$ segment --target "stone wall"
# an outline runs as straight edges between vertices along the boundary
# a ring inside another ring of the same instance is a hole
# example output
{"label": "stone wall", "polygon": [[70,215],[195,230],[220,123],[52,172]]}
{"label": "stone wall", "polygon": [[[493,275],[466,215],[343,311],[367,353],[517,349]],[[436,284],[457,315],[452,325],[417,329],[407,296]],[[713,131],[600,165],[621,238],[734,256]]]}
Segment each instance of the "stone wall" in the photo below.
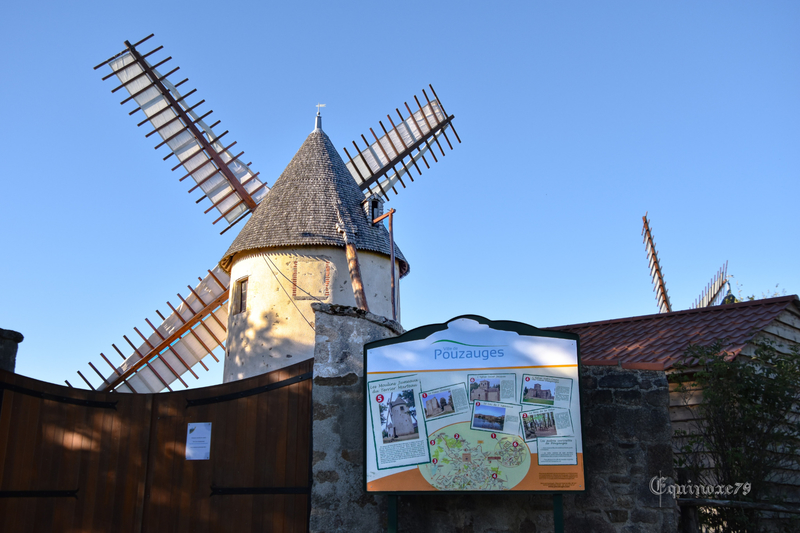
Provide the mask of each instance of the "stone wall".
{"label": "stone wall", "polygon": [[[307,321],[311,314],[313,301],[318,301],[341,306],[354,306],[355,301],[344,248],[306,246],[295,250],[261,251],[237,255],[231,270],[231,285],[246,277],[248,281],[247,309],[242,313],[229,313],[223,381],[227,383],[283,368],[313,357],[315,332]],[[368,297],[370,308],[374,314],[392,317],[389,256],[359,249],[358,254],[365,293]],[[400,296],[398,283],[396,291],[398,318],[400,315]],[[287,279],[292,280],[288,292],[283,289]]]}
{"label": "stone wall", "polygon": [[310,532],[328,532],[382,531],[386,529],[387,513],[387,498],[366,494],[364,490],[364,398],[363,345],[369,342],[396,336],[404,332],[397,322],[350,307],[314,303],[316,339],[312,396],[313,402],[313,422],[312,431],[313,445]]}
{"label": "stone wall", "polygon": [[[660,499],[649,490],[650,479],[654,476],[672,477],[671,428],[668,411],[668,384],[663,372],[619,368],[615,366],[584,366],[582,372],[582,406],[586,492],[563,495],[565,530],[569,532],[629,532],[642,531],[673,532],[677,530],[677,504],[667,496]],[[315,355],[313,400],[314,404],[311,531],[386,531],[387,497],[365,494],[364,487],[363,343],[398,335],[403,331],[397,323],[350,308],[315,304],[317,335]],[[452,495],[429,494],[398,497],[398,525],[401,532],[484,533],[553,531],[553,500],[551,494],[498,494]]]}

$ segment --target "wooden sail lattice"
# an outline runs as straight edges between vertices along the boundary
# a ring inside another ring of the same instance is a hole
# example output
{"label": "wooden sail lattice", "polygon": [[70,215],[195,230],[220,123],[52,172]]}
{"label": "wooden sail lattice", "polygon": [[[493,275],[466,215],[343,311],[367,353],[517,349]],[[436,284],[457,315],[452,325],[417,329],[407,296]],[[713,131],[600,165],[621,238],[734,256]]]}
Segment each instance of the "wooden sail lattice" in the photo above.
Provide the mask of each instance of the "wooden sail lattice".
{"label": "wooden sail lattice", "polygon": [[421,176],[420,159],[427,168],[431,168],[425,155],[429,151],[436,163],[438,161],[433,144],[439,149],[441,156],[445,155],[440,139],[442,136],[452,151],[453,146],[445,130],[451,129],[459,144],[460,139],[452,123],[454,116],[446,113],[432,86],[428,85],[434,98],[431,100],[425,90],[422,91],[426,104],[422,105],[418,97],[414,95],[415,111],[405,102],[406,116],[396,107],[398,123],[387,113],[387,122],[392,126],[388,130],[383,122],[379,121],[380,127],[383,133],[380,137],[370,127],[371,141],[361,134],[362,147],[354,140],[355,156],[352,156],[345,146],[344,151],[348,159],[346,166],[366,196],[381,194],[388,200],[388,191],[392,190],[397,195],[396,183],[405,188],[404,175],[413,181],[411,167]]}
{"label": "wooden sail lattice", "polygon": [[188,286],[189,294],[186,298],[177,293],[181,303],[176,306],[166,302],[172,312],[166,317],[156,310],[161,322],[156,327],[150,319],[145,319],[151,333],[145,336],[137,326],[133,328],[140,340],[138,345],[123,335],[128,347],[123,351],[114,344],[111,345],[123,361],[119,366],[114,365],[104,353],[100,354],[103,360],[111,367],[111,371],[103,375],[91,361],[89,365],[102,381],[97,388],[78,370],[80,376],[92,390],[140,393],[154,393],[167,390],[177,381],[188,387],[183,377],[187,372],[197,379],[193,366],[198,365],[208,370],[202,359],[209,355],[218,361],[213,352],[218,348],[223,348],[227,337],[228,305],[230,277],[217,265],[194,287]]}
{"label": "wooden sail lattice", "polygon": [[[189,99],[197,90],[182,93],[178,90],[188,79],[173,84],[169,78],[179,67],[162,74],[158,69],[171,61],[171,56],[159,61],[150,59],[164,48],[160,46],[142,54],[136,48],[152,38],[152,34],[134,44],[125,40],[125,49],[96,66],[95,70],[107,65],[112,70],[102,80],[116,77],[120,83],[111,93],[124,89],[129,94],[120,104],[132,101],[138,106],[128,114],[133,115],[141,111],[145,117],[136,126],[148,123],[153,129],[144,136],[158,135],[161,139],[155,149],[166,145],[170,152],[162,159],[167,160],[174,156],[178,162],[171,170],[183,167],[185,172],[180,181],[190,177],[195,183],[188,192],[199,190],[204,194],[195,203],[208,199],[212,205],[205,212],[216,209],[219,215],[214,224],[225,218],[228,225],[221,233],[225,232],[254,210],[267,195],[269,188],[240,158],[245,152],[233,153],[234,142],[226,145],[222,140],[229,131],[217,135],[214,130],[221,121],[208,125],[205,121],[213,111],[199,115],[198,109],[206,100],[190,104]],[[96,388],[80,370],[79,375],[90,389],[136,393],[152,393],[169,390],[176,381],[188,387],[184,377],[188,374],[198,377],[194,369],[196,364],[208,370],[202,359],[220,348],[225,349],[230,277],[218,265],[194,287],[186,298],[178,294],[181,303],[176,306],[166,302],[172,312],[166,317],[158,311],[159,325],[144,319],[152,333],[146,335],[136,327],[132,328],[140,340],[135,342],[123,334],[128,349],[111,345],[123,361],[118,367],[104,353],[99,354],[111,370],[103,373],[90,361],[89,366],[102,382]],[[429,168],[426,151],[438,162],[434,146],[445,156],[441,138],[453,149],[446,130],[451,129],[457,141],[461,142],[452,124],[453,116],[447,115],[433,88],[429,86],[433,99],[423,90],[425,105],[414,95],[415,108],[405,104],[407,117],[397,108],[397,121],[387,114],[389,129],[379,122],[383,135],[379,136],[370,128],[374,141],[371,145],[363,135],[364,148],[356,147],[355,160],[344,149],[349,159],[348,168],[367,198],[378,192],[388,199],[388,190],[395,190],[398,182],[405,188],[404,175],[413,181],[410,170],[413,166],[420,175],[419,160]]]}
{"label": "wooden sail lattice", "polygon": [[726,285],[728,280],[727,273],[727,261],[718,271],[698,298],[693,303],[691,308],[693,309],[713,306],[718,304],[725,296],[722,292]]}
{"label": "wooden sail lattice", "polygon": [[657,253],[654,240],[650,228],[647,213],[643,218],[643,225],[642,234],[644,237],[644,243],[646,247],[648,261],[652,280],[656,294],[656,298],[660,313],[672,312],[672,308]]}
{"label": "wooden sail lattice", "polygon": [[162,140],[155,148],[166,145],[170,151],[164,160],[175,156],[178,162],[171,170],[183,167],[186,173],[180,180],[191,177],[196,184],[189,189],[190,194],[199,188],[203,194],[196,203],[209,198],[211,205],[206,212],[216,209],[220,215],[212,224],[224,219],[229,223],[222,233],[241,220],[257,206],[270,189],[240,159],[244,152],[234,154],[231,150],[237,142],[226,145],[222,140],[229,131],[217,135],[213,130],[221,121],[208,126],[204,120],[214,111],[198,115],[197,109],[205,100],[190,105],[187,99],[197,91],[192,90],[182,95],[178,89],[188,78],[172,85],[168,77],[178,71],[179,66],[162,75],[156,68],[170,62],[171,56],[152,65],[147,58],[160,51],[163,46],[142,54],[135,48],[154,36],[151,35],[133,45],[126,41],[124,50],[93,68],[98,69],[108,64],[112,72],[102,79],[114,76],[122,83],[111,91],[125,89],[129,95],[120,104],[133,100],[138,106],[130,114],[142,111],[146,118],[137,125],[151,124],[153,128],[146,137],[157,133]]}

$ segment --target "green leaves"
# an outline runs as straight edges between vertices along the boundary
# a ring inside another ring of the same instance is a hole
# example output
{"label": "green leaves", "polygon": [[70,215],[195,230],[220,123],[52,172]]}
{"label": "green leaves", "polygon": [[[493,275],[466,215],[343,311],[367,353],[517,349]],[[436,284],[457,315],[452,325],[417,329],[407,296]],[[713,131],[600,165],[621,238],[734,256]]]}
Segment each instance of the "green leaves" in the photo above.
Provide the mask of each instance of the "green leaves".
{"label": "green leaves", "polygon": [[[800,397],[800,347],[793,345],[788,353],[779,351],[768,341],[757,341],[752,357],[724,353],[722,340],[708,346],[690,346],[669,380],[677,385],[675,390],[682,395],[691,422],[684,428],[675,431],[677,445],[676,464],[698,483],[728,485],[749,482],[753,488],[747,496],[740,492],[734,499],[780,502],[782,496],[773,490],[787,472],[800,467],[800,412],[797,404]],[[753,531],[758,529],[759,517],[755,511],[718,507],[714,513],[701,513],[704,524],[714,527],[725,525],[725,531]],[[701,390],[703,400],[698,403],[698,394]]]}

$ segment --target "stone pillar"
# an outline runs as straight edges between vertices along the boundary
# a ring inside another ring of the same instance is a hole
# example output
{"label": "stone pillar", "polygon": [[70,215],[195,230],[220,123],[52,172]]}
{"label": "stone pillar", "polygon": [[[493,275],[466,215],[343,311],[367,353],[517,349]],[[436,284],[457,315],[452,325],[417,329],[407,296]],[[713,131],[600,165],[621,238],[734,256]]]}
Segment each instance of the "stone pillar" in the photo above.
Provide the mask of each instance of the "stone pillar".
{"label": "stone pillar", "polygon": [[351,307],[314,303],[316,340],[312,396],[313,404],[313,423],[312,430],[313,446],[310,532],[323,532],[381,531],[386,529],[387,509],[387,498],[367,494],[364,489],[364,450],[365,434],[363,345],[373,341],[397,336],[405,332],[397,322]]}
{"label": "stone pillar", "polygon": [[7,330],[0,328],[0,369],[14,373],[15,367],[16,355],[19,343],[23,341],[24,337],[21,333],[11,330]]}

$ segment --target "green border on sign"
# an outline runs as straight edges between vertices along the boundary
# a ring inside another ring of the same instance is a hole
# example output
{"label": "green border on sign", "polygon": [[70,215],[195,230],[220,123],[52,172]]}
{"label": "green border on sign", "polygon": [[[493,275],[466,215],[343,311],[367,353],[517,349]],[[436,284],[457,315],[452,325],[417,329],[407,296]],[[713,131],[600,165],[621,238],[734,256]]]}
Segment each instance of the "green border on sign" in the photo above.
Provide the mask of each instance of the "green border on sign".
{"label": "green border on sign", "polygon": [[[448,389],[452,390],[452,388],[456,386],[460,386],[464,389],[466,394],[466,386],[463,382],[461,383],[456,383],[449,385],[447,385],[426,391],[420,390],[420,398],[422,393],[430,393],[437,390]],[[455,416],[459,413],[454,410],[451,414],[440,416],[433,417],[431,420],[436,420],[436,421]],[[426,425],[426,435],[427,433],[427,425],[428,419],[427,415],[423,414],[423,418]],[[467,404],[469,407],[469,402],[467,399]],[[424,414],[424,407],[423,412]]]}
{"label": "green border on sign", "polygon": [[[396,466],[381,468],[378,464],[378,460],[377,456],[378,452],[374,422],[373,410],[371,401],[366,401],[369,407],[370,421],[372,425],[373,446],[374,446],[376,457],[376,466],[379,471],[410,467],[428,463],[431,459],[429,446],[427,444],[427,423],[425,427],[425,447],[428,456],[428,460],[417,463],[412,463]],[[383,381],[396,380],[412,377],[417,377],[420,384],[420,393],[421,391],[421,381],[417,376],[417,374],[408,374],[400,376],[370,381],[364,380],[366,384],[365,398],[370,398],[369,393],[369,384]],[[365,481],[366,479],[366,447],[365,449]],[[419,429],[419,422],[417,419],[417,425]],[[420,432],[420,438],[422,438],[422,434]]]}
{"label": "green border on sign", "polygon": [[[515,373],[493,372],[483,372],[485,373],[467,374],[467,381],[466,385],[471,387],[470,377],[476,376],[489,375],[491,374],[496,375],[501,375],[512,376],[514,380],[514,384],[513,388],[515,392],[514,394],[516,399],[517,392],[516,377],[517,377]],[[475,401],[481,401],[479,400],[471,400],[471,390],[468,388],[469,401],[472,405]]]}
{"label": "green border on sign", "polygon": [[[453,318],[444,323],[427,325],[418,327],[396,337],[366,343],[363,348],[364,364],[364,397],[366,402],[369,397],[367,377],[369,370],[368,350],[383,346],[424,339],[438,331],[446,330],[450,322],[462,319],[469,319],[488,326],[497,331],[512,331],[524,336],[566,339],[576,341],[576,350],[578,370],[578,377],[580,378],[582,367],[580,353],[580,337],[577,333],[549,330],[543,330],[524,323],[506,320],[500,321],[492,321],[478,315],[465,314]],[[482,491],[369,491],[367,485],[367,448],[365,445],[363,470],[364,478],[364,491],[373,494],[418,494],[422,495],[441,494],[476,494]],[[586,476],[584,467],[584,485],[583,489],[559,491],[554,490],[538,491],[519,491],[511,490],[503,492],[551,494],[555,497],[565,493],[585,492]],[[578,394],[578,403],[580,415],[580,435],[583,435],[584,416],[581,401],[581,380],[578,378],[577,389],[573,391]],[[364,424],[365,435],[368,428],[366,418]],[[485,493],[494,494],[498,491],[486,491]],[[577,444],[577,433],[575,437]]]}

